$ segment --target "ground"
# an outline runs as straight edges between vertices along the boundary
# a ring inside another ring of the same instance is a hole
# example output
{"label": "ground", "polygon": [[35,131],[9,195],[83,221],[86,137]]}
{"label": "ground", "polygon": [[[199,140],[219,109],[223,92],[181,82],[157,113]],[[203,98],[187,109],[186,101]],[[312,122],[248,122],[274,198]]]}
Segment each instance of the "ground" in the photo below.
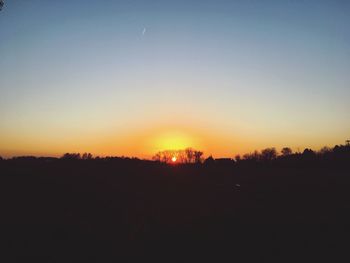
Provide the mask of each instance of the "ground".
{"label": "ground", "polygon": [[200,165],[170,166],[157,163],[134,161],[56,161],[7,162],[0,165],[0,192],[1,216],[0,220],[1,262],[133,262],[148,259],[170,262],[180,262],[208,260],[213,261],[281,262],[312,261],[323,259],[334,262],[346,259],[346,249],[349,243],[347,225],[350,218],[350,178],[347,169],[308,167],[299,168],[283,167],[266,167],[242,168],[234,166],[210,166]]}

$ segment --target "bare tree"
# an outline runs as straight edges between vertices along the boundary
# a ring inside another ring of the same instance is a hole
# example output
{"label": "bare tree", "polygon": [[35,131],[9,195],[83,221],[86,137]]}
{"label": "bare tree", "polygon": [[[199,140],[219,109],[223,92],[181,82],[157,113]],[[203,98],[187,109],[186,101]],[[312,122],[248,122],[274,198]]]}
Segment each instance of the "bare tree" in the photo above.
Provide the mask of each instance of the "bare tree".
{"label": "bare tree", "polygon": [[202,162],[202,158],[203,152],[199,151],[194,151],[194,162],[196,163],[200,163]]}
{"label": "bare tree", "polygon": [[252,153],[248,153],[243,155],[243,159],[245,160],[252,161],[258,161],[260,159],[260,155],[258,151],[256,150]]}
{"label": "bare tree", "polygon": [[85,153],[82,155],[82,159],[85,160],[91,160],[93,156],[92,155],[91,153]]}
{"label": "bare tree", "polygon": [[161,151],[155,154],[152,159],[156,161],[158,161],[166,163],[170,163],[172,159],[175,155],[176,158],[176,154],[175,151],[171,150],[164,150],[166,151]]}
{"label": "bare tree", "polygon": [[282,155],[283,156],[288,156],[292,154],[292,149],[288,147],[284,147],[284,149],[283,147],[281,151]]}
{"label": "bare tree", "polygon": [[161,152],[159,152],[155,154],[152,158],[155,162],[156,161],[160,162],[161,160]]}
{"label": "bare tree", "polygon": [[176,158],[176,162],[179,163],[198,163],[202,162],[202,160],[203,152],[195,150],[191,148],[187,148],[183,150],[169,150],[161,151],[155,154],[152,158],[153,160],[162,162],[166,163],[170,163],[174,162],[174,157]]}
{"label": "bare tree", "polygon": [[185,149],[186,161],[186,163],[190,163],[194,162],[195,154],[194,150],[190,148],[186,148],[188,149]]}
{"label": "bare tree", "polygon": [[270,161],[274,159],[276,159],[277,155],[277,151],[276,150],[273,146],[272,148],[267,148],[262,150],[261,153],[261,159],[264,161]]}

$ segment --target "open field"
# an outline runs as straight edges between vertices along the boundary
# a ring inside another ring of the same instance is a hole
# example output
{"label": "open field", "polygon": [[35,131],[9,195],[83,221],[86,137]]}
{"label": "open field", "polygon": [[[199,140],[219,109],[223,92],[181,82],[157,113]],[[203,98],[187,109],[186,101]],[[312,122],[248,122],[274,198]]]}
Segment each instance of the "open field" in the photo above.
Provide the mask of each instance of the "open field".
{"label": "open field", "polygon": [[181,165],[175,166],[136,160],[117,160],[108,161],[16,160],[1,162],[0,191],[1,199],[1,248],[6,253],[1,253],[2,262],[106,262],[131,261],[148,258],[177,262],[181,261],[207,259],[216,260],[221,259],[246,261],[282,260],[286,262],[298,260],[343,259],[348,243],[348,232],[346,226],[350,218],[350,174],[346,166],[338,168],[327,165],[321,167],[312,165],[292,168],[284,165],[260,165],[253,167],[239,167],[235,165]]}

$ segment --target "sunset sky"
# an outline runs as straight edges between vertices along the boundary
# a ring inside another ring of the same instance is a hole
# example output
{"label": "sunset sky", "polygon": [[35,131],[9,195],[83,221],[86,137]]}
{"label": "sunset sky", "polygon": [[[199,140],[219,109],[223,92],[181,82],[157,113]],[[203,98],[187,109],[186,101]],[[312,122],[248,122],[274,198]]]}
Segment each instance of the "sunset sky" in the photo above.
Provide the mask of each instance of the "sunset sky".
{"label": "sunset sky", "polygon": [[215,157],[230,157],[266,147],[290,146],[294,151],[308,147],[318,149],[322,146],[340,144],[350,137],[350,1],[306,1],[302,0],[248,1],[119,1],[105,0],[95,1],[69,0],[53,1],[31,0],[7,0],[0,14],[0,155],[6,157],[17,155],[34,155],[59,156],[66,152],[90,152],[96,155],[122,155],[149,158],[159,150],[193,147]]}

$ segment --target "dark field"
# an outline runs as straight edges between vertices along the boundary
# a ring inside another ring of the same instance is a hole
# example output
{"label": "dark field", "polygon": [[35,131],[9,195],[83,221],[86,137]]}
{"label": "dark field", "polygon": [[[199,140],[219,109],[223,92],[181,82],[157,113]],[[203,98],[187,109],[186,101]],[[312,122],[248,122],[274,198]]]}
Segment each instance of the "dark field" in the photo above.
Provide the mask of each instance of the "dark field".
{"label": "dark field", "polygon": [[125,262],[130,261],[199,262],[204,260],[214,262],[315,262],[321,260],[329,262],[348,262],[350,232],[347,225],[350,221],[350,168],[344,160],[340,163],[315,161],[310,162],[237,165],[226,163],[172,166],[153,162],[117,159],[111,160],[68,160],[44,159],[20,160],[0,161],[0,224],[0,237],[1,245],[0,262]]}

